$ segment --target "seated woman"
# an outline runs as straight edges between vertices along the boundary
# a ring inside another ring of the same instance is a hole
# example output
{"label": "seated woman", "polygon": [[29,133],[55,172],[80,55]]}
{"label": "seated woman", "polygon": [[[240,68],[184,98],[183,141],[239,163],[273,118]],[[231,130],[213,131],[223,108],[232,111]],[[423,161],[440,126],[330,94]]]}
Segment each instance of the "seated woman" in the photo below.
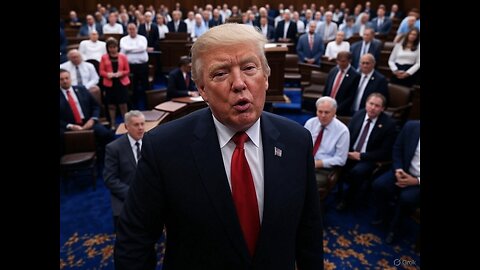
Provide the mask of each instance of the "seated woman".
{"label": "seated woman", "polygon": [[393,75],[390,79],[390,82],[393,83],[410,87],[417,82],[418,72],[417,72],[420,68],[420,33],[417,28],[413,28],[407,33],[405,38],[401,42],[396,44],[391,53],[388,62],[389,66],[392,71]]}

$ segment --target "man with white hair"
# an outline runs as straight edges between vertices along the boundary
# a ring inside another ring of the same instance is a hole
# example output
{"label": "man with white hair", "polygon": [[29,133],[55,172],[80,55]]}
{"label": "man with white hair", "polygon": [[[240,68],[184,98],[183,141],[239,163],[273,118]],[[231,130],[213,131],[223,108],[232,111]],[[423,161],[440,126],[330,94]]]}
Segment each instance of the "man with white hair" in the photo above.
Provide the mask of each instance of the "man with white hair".
{"label": "man with white hair", "polygon": [[291,12],[287,9],[285,9],[283,15],[283,20],[279,22],[276,28],[275,36],[275,40],[278,42],[291,42],[296,43],[297,27],[295,23],[291,21]]}
{"label": "man with white hair", "polygon": [[[67,70],[70,74],[73,87],[74,86],[84,86],[95,97],[100,97],[100,89],[97,85],[99,81],[99,77],[97,72],[92,64],[87,62],[83,60],[81,53],[78,50],[74,49],[68,52],[67,57],[70,60],[60,65],[60,68]],[[96,101],[101,104],[101,99]]]}

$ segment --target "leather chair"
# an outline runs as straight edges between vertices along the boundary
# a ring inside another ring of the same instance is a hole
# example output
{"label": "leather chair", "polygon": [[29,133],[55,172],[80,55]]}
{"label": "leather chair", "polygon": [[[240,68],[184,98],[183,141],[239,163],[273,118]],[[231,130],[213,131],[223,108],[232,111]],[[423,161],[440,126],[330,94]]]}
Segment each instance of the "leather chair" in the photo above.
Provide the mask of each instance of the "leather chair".
{"label": "leather chair", "polygon": [[92,177],[94,191],[96,188],[96,144],[93,130],[83,130],[81,131],[67,131],[64,136],[65,146],[65,153],[60,160],[60,169],[66,192],[67,188],[66,181],[76,172],[84,170],[90,170]]}
{"label": "leather chair", "polygon": [[161,89],[157,89],[149,90],[145,91],[146,96],[147,110],[152,110],[158,105],[166,101],[167,101],[167,91],[166,87]]}
{"label": "leather chair", "polygon": [[296,54],[292,54],[288,53],[285,55],[285,59],[284,76],[285,82],[294,82],[300,84],[301,76],[298,64],[298,55]]}
{"label": "leather chair", "polygon": [[320,68],[320,66],[312,64],[304,63],[298,63],[299,70],[301,77],[301,87],[305,87],[310,85],[311,83],[311,72],[314,71],[321,71]]}
{"label": "leather chair", "polygon": [[333,170],[330,173],[327,178],[327,183],[325,186],[319,187],[318,188],[320,199],[322,201],[324,201],[327,196],[330,192],[335,186],[339,179],[342,169],[343,168],[339,166],[335,166]]}
{"label": "leather chair", "polygon": [[388,84],[389,96],[389,102],[385,112],[386,113],[396,120],[401,124],[405,122],[408,116],[410,110],[413,105],[412,100],[412,92],[411,88],[400,85],[390,83]]}
{"label": "leather chair", "polygon": [[305,110],[316,112],[315,102],[318,98],[322,97],[328,75],[327,73],[320,71],[311,71],[311,78],[310,80],[311,84],[303,89],[302,98],[302,108],[307,109]]}

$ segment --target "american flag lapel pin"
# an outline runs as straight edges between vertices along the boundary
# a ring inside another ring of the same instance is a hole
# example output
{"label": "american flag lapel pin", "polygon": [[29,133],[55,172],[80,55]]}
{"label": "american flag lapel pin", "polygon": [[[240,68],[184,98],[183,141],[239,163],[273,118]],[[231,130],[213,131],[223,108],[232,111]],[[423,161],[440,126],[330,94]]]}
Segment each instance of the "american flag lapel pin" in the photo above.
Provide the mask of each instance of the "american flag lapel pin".
{"label": "american flag lapel pin", "polygon": [[282,150],[276,147],[274,147],[274,155],[280,157],[282,157]]}

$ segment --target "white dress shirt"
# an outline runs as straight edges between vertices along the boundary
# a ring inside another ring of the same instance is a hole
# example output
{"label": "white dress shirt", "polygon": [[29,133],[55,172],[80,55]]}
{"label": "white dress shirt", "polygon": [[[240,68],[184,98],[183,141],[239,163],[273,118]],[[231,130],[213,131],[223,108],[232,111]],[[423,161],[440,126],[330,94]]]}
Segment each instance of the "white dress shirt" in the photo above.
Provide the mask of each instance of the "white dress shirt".
{"label": "white dress shirt", "polygon": [[106,43],[103,41],[98,40],[94,42],[90,40],[84,40],[80,42],[79,47],[79,52],[81,53],[83,60],[87,60],[92,59],[97,61],[100,62],[101,60],[102,55],[107,53],[106,48]]}
{"label": "white dress shirt", "polygon": [[[244,143],[245,155],[251,171],[256,193],[260,222],[262,224],[264,203],[264,160],[262,138],[260,132],[260,117],[249,129],[245,131],[250,139]],[[234,142],[231,139],[236,133],[217,120],[212,113],[222,155],[224,166],[228,181],[231,191],[231,159],[236,146]]]}
{"label": "white dress shirt", "polygon": [[420,179],[420,137],[418,143],[418,144],[414,155],[411,161],[409,169],[409,173],[413,176],[418,177],[416,178]]}
{"label": "white dress shirt", "polygon": [[[88,89],[92,87],[97,85],[99,81],[99,77],[97,73],[93,64],[83,61],[78,65],[78,67],[82,80],[83,87],[84,86]],[[75,65],[70,61],[68,61],[60,65],[60,68],[67,70],[70,74],[72,82],[72,85],[78,85],[77,74]]]}

